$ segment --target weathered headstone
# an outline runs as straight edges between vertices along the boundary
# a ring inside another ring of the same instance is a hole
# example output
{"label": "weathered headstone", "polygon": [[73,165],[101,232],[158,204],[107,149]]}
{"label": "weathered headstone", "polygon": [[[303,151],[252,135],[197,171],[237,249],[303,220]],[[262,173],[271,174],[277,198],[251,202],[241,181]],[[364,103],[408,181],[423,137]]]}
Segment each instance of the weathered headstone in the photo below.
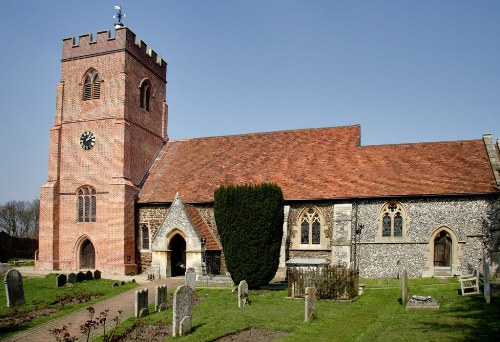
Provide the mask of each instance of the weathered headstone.
{"label": "weathered headstone", "polygon": [[67,282],[70,283],[76,283],[77,281],[77,277],[75,273],[72,273],[68,274]]}
{"label": "weathered headstone", "polygon": [[[190,287],[186,285],[181,285],[175,290],[173,300],[173,337],[182,336],[188,334],[191,330],[191,326],[188,327],[188,323],[192,322],[192,291]],[[189,320],[184,318],[189,316]],[[180,322],[184,320],[183,324]]]}
{"label": "weathered headstone", "polygon": [[404,305],[408,302],[409,298],[409,291],[408,284],[407,273],[406,269],[403,269],[401,279],[401,283],[402,295],[401,299],[402,301],[402,305]]}
{"label": "weathered headstone", "polygon": [[57,277],[57,287],[61,287],[66,285],[67,281],[67,276],[64,274],[59,274]]}
{"label": "weathered headstone", "polygon": [[85,279],[85,273],[84,273],[80,271],[80,272],[77,273],[76,278],[76,279],[78,283],[84,281]]}
{"label": "weathered headstone", "polygon": [[101,272],[99,270],[95,270],[93,276],[95,280],[97,280],[101,279]]}
{"label": "weathered headstone", "polygon": [[316,291],[315,287],[306,287],[305,292],[305,322],[309,322],[315,318],[315,309],[316,295]]}
{"label": "weathered headstone", "polygon": [[489,264],[486,254],[483,258],[483,293],[485,300],[486,303],[490,304],[491,300],[490,283],[490,273]]}
{"label": "weathered headstone", "polygon": [[136,318],[143,317],[147,316],[149,314],[148,309],[148,289],[143,289],[145,290],[135,291],[135,316]]}
{"label": "weathered headstone", "polygon": [[20,306],[25,304],[24,290],[23,286],[22,275],[18,270],[14,269],[10,269],[5,273],[4,278],[4,282],[5,286],[7,307],[15,307]]}
{"label": "weathered headstone", "polygon": [[241,308],[245,307],[245,306],[249,305],[248,290],[248,285],[246,281],[244,280],[242,280],[238,286],[238,307]]}
{"label": "weathered headstone", "polygon": [[166,310],[167,308],[167,286],[165,285],[160,285],[155,287],[155,310],[156,312]]}
{"label": "weathered headstone", "polygon": [[193,292],[194,291],[196,290],[196,273],[194,268],[190,267],[191,268],[188,268],[185,274],[185,285],[189,286]]}
{"label": "weathered headstone", "polygon": [[93,280],[93,274],[90,270],[86,272],[85,275],[85,280]]}

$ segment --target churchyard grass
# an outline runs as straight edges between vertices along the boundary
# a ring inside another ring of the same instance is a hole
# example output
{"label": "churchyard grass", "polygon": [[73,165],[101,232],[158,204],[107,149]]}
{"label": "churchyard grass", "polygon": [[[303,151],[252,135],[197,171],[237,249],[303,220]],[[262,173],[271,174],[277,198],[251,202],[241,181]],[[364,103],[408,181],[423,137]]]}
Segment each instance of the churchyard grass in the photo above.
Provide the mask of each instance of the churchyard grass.
{"label": "churchyard grass", "polygon": [[[82,308],[85,308],[97,302],[111,297],[137,286],[137,283],[127,283],[122,286],[113,287],[114,280],[109,280],[105,279],[85,281],[80,283],[76,283],[71,286],[56,287],[56,274],[50,274],[43,278],[35,277],[23,277],[23,284],[26,304],[17,308],[8,308],[6,305],[6,297],[5,290],[0,291],[0,320],[13,315],[22,315],[26,313],[43,309],[53,309],[57,311],[49,316],[40,317],[15,327],[0,325],[0,341],[4,337],[12,334],[43,323],[51,319],[62,316]],[[82,299],[93,293],[100,293],[100,296],[83,303],[69,303],[62,305],[59,301],[66,300],[70,300],[71,298]]]}
{"label": "churchyard grass", "polygon": [[[489,305],[485,303],[482,295],[460,296],[458,279],[409,279],[409,294],[431,296],[440,302],[440,309],[418,309],[406,310],[401,304],[401,296],[400,281],[396,279],[365,279],[360,282],[366,283],[365,294],[351,302],[343,302],[328,300],[317,300],[316,305],[316,319],[308,323],[304,323],[304,300],[285,298],[287,294],[285,287],[278,287],[271,289],[249,292],[250,307],[238,308],[237,297],[230,289],[197,289],[196,294],[202,300],[193,309],[193,332],[188,336],[176,338],[176,341],[210,341],[222,336],[253,327],[281,331],[289,333],[278,341],[472,341],[483,341],[496,340],[500,334],[500,299],[496,298]],[[171,307],[166,311],[152,314],[141,321],[146,324],[153,324],[159,320],[171,324],[172,320],[171,293],[174,289],[170,289],[169,303]],[[128,319],[120,329],[131,326],[136,319]],[[154,311],[150,305],[150,312]]]}

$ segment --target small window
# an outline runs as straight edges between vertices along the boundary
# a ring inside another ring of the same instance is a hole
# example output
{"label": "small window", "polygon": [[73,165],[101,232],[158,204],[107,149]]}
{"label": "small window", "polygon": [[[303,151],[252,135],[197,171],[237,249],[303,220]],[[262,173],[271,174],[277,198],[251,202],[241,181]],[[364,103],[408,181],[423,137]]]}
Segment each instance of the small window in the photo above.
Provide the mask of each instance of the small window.
{"label": "small window", "polygon": [[300,220],[301,232],[301,244],[310,244],[319,245],[321,242],[321,222],[320,215],[318,211],[312,208],[307,208],[301,216]]}
{"label": "small window", "polygon": [[84,186],[79,189],[77,193],[78,199],[78,222],[96,222],[96,192],[94,188],[89,186]]}
{"label": "small window", "polygon": [[404,236],[405,226],[405,212],[403,206],[399,203],[395,201],[387,202],[382,208],[381,213],[381,237],[393,237],[400,238]]}
{"label": "small window", "polygon": [[96,70],[92,70],[87,73],[84,80],[83,96],[83,100],[99,99],[100,97],[100,88],[101,80],[99,75]]}
{"label": "small window", "polygon": [[146,110],[146,111],[150,111],[150,106],[151,90],[151,86],[149,80],[145,80],[142,84],[140,88],[140,107]]}
{"label": "small window", "polygon": [[143,224],[140,225],[141,229],[141,249],[145,250],[149,250],[150,249],[149,234],[149,229],[148,225],[143,223]]}

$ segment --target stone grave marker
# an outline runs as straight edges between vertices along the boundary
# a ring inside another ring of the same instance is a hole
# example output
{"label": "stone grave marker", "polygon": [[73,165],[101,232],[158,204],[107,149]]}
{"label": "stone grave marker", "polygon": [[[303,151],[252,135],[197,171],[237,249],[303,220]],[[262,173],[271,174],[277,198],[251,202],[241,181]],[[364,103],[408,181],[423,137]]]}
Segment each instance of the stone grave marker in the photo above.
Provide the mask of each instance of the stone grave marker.
{"label": "stone grave marker", "polygon": [[196,273],[194,268],[191,267],[186,271],[185,276],[185,285],[189,286],[193,292],[194,291],[196,290]]}
{"label": "stone grave marker", "polygon": [[490,304],[491,300],[490,281],[490,273],[489,264],[486,254],[483,258],[483,293],[485,300],[486,303]]}
{"label": "stone grave marker", "polygon": [[85,275],[85,280],[93,280],[93,274],[90,270],[86,272]]}
{"label": "stone grave marker", "polygon": [[72,283],[73,284],[77,282],[77,277],[75,273],[69,273],[67,280],[68,283]]}
{"label": "stone grave marker", "polygon": [[135,317],[138,318],[147,316],[149,314],[148,307],[148,289],[143,289],[145,290],[135,291]]}
{"label": "stone grave marker", "polygon": [[59,274],[57,277],[57,287],[61,287],[66,285],[67,281],[67,276],[64,274]]}
{"label": "stone grave marker", "polygon": [[95,280],[97,280],[101,279],[101,272],[99,270],[95,270],[93,276]]}
{"label": "stone grave marker", "polygon": [[306,287],[305,292],[305,322],[309,322],[315,318],[315,309],[316,295],[316,291],[315,287]]}
{"label": "stone grave marker", "polygon": [[5,286],[7,307],[15,307],[20,306],[25,304],[24,290],[23,286],[22,275],[18,270],[14,269],[10,269],[5,273],[4,278],[4,282]]}
{"label": "stone grave marker", "polygon": [[402,295],[401,299],[402,301],[402,305],[404,305],[408,302],[409,298],[409,292],[407,274],[407,270],[405,269],[403,269],[401,279],[401,283]]}
{"label": "stone grave marker", "polygon": [[[191,331],[192,315],[192,294],[193,292],[189,286],[185,285],[181,285],[175,290],[173,300],[173,337],[188,335]],[[189,316],[189,319],[184,318]]]}
{"label": "stone grave marker", "polygon": [[155,287],[155,310],[156,312],[166,310],[168,306],[167,303],[167,286],[165,285],[160,285]]}
{"label": "stone grave marker", "polygon": [[81,272],[78,272],[76,276],[76,280],[78,283],[84,281],[85,279],[85,273],[84,273],[80,271]]}
{"label": "stone grave marker", "polygon": [[242,280],[238,286],[238,307],[241,308],[242,308],[249,305],[248,290],[248,285],[246,281],[244,280]]}

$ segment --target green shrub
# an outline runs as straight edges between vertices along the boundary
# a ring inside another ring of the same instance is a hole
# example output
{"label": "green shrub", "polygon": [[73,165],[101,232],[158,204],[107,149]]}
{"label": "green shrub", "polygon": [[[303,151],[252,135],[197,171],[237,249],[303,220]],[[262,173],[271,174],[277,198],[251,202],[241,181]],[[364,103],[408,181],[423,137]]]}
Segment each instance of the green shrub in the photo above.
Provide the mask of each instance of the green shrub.
{"label": "green shrub", "polygon": [[264,183],[260,185],[222,186],[215,191],[214,213],[218,231],[221,239],[227,268],[233,280],[237,284],[242,280],[246,280],[250,288],[258,288],[272,280],[278,268],[282,236],[283,214],[283,195],[281,189],[275,184]]}

